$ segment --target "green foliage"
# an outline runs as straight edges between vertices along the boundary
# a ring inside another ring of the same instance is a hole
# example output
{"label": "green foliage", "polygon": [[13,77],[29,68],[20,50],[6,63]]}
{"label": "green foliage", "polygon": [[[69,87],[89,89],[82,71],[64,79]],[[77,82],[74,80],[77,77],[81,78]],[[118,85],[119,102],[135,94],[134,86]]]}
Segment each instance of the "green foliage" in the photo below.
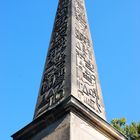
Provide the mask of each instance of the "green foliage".
{"label": "green foliage", "polygon": [[129,140],[140,140],[140,123],[138,123],[132,122],[130,125],[126,124],[126,119],[125,118],[121,118],[119,119],[114,119],[111,121],[111,125],[114,127],[129,138]]}

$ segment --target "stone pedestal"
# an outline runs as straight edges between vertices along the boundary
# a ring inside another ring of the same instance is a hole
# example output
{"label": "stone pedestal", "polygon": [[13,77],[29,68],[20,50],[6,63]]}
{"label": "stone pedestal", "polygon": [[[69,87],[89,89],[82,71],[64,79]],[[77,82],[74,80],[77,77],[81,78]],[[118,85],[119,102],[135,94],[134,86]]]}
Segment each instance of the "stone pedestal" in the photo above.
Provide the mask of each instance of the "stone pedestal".
{"label": "stone pedestal", "polygon": [[64,102],[63,102],[54,109],[51,110],[45,113],[41,116],[36,119],[28,125],[13,135],[13,140],[126,140],[127,138],[120,133],[111,126],[103,119],[90,110],[86,110],[84,106],[73,97],[72,97],[68,100]]}

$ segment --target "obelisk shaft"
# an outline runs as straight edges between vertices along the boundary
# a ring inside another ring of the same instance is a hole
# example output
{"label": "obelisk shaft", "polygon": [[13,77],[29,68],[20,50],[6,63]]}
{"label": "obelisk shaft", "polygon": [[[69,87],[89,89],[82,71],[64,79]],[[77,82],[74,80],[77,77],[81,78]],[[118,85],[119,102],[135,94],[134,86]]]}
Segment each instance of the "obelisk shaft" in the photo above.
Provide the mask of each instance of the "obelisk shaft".
{"label": "obelisk shaft", "polygon": [[48,53],[44,70],[40,89],[37,103],[35,113],[35,118],[39,116],[43,113],[53,108],[54,108],[70,95],[71,85],[71,64],[70,60],[71,56],[70,57],[71,47],[71,1],[69,0],[59,0],[59,3],[57,11],[53,30],[51,40],[49,47]]}
{"label": "obelisk shaft", "polygon": [[105,115],[105,111],[100,84],[98,77],[97,69],[95,59],[93,48],[92,40],[91,38],[89,26],[87,18],[86,10],[84,0],[72,0],[72,27],[71,32],[72,30],[72,47],[71,45],[72,50],[71,54],[72,59],[71,63],[72,67],[72,77],[72,81],[73,85],[72,90],[72,95],[74,96],[85,105],[85,106],[93,111],[97,114],[104,119],[106,118]]}
{"label": "obelisk shaft", "polygon": [[35,114],[35,118],[39,116],[50,109],[54,108],[69,96],[73,96],[79,101],[97,114],[105,120],[105,112],[102,95],[96,67],[95,58],[93,52],[93,46],[91,38],[90,33],[84,2],[84,0],[60,0],[59,3],[55,20],[54,27],[52,34],[50,45],[48,52],[47,58],[44,71],[37,103]]}

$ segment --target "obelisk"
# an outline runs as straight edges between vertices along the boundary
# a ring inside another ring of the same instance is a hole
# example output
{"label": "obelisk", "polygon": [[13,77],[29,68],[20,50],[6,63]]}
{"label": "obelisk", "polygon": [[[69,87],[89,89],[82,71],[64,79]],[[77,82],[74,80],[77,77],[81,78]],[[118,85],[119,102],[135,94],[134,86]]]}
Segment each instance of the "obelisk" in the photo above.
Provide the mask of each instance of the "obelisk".
{"label": "obelisk", "polygon": [[104,119],[105,119],[105,111],[99,82],[97,73],[95,59],[93,53],[92,43],[90,35],[89,27],[87,22],[87,18],[85,10],[84,1],[82,0],[60,0],[57,12],[53,31],[51,40],[44,71],[39,95],[35,113],[35,118],[36,118],[46,111],[56,107],[59,104],[69,97],[71,96],[84,105],[89,109],[93,111]]}
{"label": "obelisk", "polygon": [[40,88],[33,121],[28,125],[13,135],[14,140],[125,140],[126,138],[120,133],[110,126],[106,121],[105,110],[96,66],[95,57],[93,51],[93,45],[90,33],[85,7],[84,0],[59,0],[59,2],[54,25],[48,52],[45,65]]}

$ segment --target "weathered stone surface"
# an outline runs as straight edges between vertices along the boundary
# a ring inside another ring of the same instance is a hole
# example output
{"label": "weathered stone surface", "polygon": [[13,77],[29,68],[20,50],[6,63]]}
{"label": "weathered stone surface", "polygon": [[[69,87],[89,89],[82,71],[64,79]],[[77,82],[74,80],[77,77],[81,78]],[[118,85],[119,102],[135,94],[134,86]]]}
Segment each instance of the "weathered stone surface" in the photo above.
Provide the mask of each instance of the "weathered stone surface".
{"label": "weathered stone surface", "polygon": [[68,97],[73,96],[78,100],[83,103],[86,107],[92,110],[101,117],[105,120],[105,111],[102,96],[100,85],[98,77],[95,59],[93,51],[93,46],[89,29],[86,13],[85,7],[84,0],[59,0],[59,3],[56,16],[54,27],[52,34],[50,45],[48,52],[47,58],[44,71],[37,103],[35,113],[34,119],[41,115],[45,112],[55,107]]}
{"label": "weathered stone surface", "polygon": [[56,17],[53,31],[47,57],[43,75],[39,94],[35,112],[34,118],[36,118],[45,112],[53,108],[54,108],[70,95],[71,89],[71,66],[70,62],[71,54],[71,46],[70,48],[71,41],[71,0],[59,0],[59,3],[56,15]]}
{"label": "weathered stone surface", "polygon": [[[99,118],[92,117],[92,119],[90,119],[90,115],[86,117],[81,114],[82,112],[79,111],[78,113],[73,110],[73,108],[71,108],[66,114],[52,121],[54,122],[50,123],[49,124],[48,118],[46,119],[43,117],[42,116],[35,120],[30,124],[25,127],[12,136],[14,139],[15,140],[126,140],[127,138],[117,131],[105,121],[103,119]],[[57,114],[56,117],[58,117]],[[40,121],[44,120],[43,121],[43,122]],[[67,110],[62,110],[65,111]]]}
{"label": "weathered stone surface", "polygon": [[33,140],[70,140],[70,115],[68,114],[67,116],[63,117],[50,125],[46,126],[48,127],[46,128],[32,138],[30,139]]}
{"label": "weathered stone surface", "polygon": [[72,0],[72,20],[72,30],[71,28],[72,36],[71,57],[72,61],[71,62],[72,71],[71,76],[72,88],[71,94],[88,108],[95,112],[97,114],[104,119],[105,119],[105,110],[102,95],[99,81],[98,76],[95,59],[93,50],[93,46],[90,33],[85,7],[84,0]]}
{"label": "weathered stone surface", "polygon": [[97,126],[92,126],[89,124],[84,120],[83,120],[79,117],[72,113],[71,114],[71,128],[70,126],[71,130],[71,140],[113,140],[110,138],[104,133],[100,131],[95,127]]}
{"label": "weathered stone surface", "polygon": [[103,102],[102,94],[99,81],[98,76],[91,37],[85,8],[84,0],[59,0],[59,4],[58,7],[51,39],[41,84],[36,107],[33,121],[22,129],[20,130],[12,136],[14,140],[126,140],[126,138],[106,122],[105,110]]}

